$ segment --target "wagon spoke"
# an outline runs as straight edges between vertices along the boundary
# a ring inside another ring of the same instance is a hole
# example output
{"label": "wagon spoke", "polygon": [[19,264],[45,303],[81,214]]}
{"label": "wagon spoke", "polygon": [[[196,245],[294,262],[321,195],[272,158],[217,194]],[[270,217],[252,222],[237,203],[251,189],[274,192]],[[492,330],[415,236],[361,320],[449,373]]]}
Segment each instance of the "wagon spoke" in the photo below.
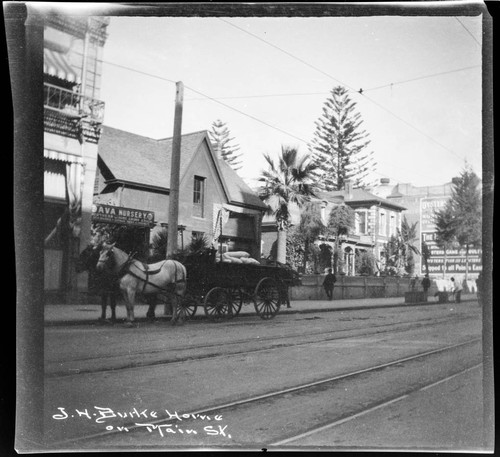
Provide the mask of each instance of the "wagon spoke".
{"label": "wagon spoke", "polygon": [[197,310],[198,303],[195,297],[194,297],[190,294],[186,294],[182,299],[180,305],[179,310],[183,312],[186,318],[188,319],[194,316]]}
{"label": "wagon spoke", "polygon": [[228,312],[229,302],[229,297],[227,292],[223,288],[217,287],[210,290],[205,297],[204,302],[204,307],[205,313],[207,317],[214,321],[220,320],[226,316]]}
{"label": "wagon spoke", "polygon": [[281,298],[277,282],[271,278],[263,278],[258,284],[255,290],[254,299],[256,312],[262,319],[269,319],[274,317],[278,313],[281,303]]}
{"label": "wagon spoke", "polygon": [[232,318],[238,315],[241,310],[243,302],[242,292],[238,289],[231,289],[229,292],[229,299],[228,318]]}

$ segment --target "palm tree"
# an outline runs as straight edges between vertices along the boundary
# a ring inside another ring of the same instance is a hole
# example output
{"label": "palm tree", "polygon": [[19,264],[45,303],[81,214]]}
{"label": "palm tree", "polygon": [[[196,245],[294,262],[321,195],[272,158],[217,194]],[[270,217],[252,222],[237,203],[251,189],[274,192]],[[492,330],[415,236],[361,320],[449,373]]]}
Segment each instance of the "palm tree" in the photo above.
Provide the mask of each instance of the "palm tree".
{"label": "palm tree", "polygon": [[262,172],[259,181],[263,183],[259,192],[261,199],[268,204],[269,210],[275,217],[278,231],[277,242],[277,260],[282,263],[286,263],[286,241],[287,231],[290,224],[290,209],[292,204],[300,207],[314,196],[316,186],[313,180],[312,172],[316,169],[316,165],[312,164],[307,157],[299,157],[297,149],[292,147],[282,146],[281,153],[276,164],[268,154],[263,154],[269,168]]}
{"label": "palm tree", "polygon": [[418,248],[414,246],[414,242],[418,239],[418,232],[417,228],[418,222],[410,224],[407,219],[404,215],[401,225],[401,229],[398,229],[398,233],[399,245],[401,252],[401,259],[404,263],[404,268],[409,274],[413,274],[413,254],[420,255]]}
{"label": "palm tree", "polygon": [[347,235],[354,229],[355,221],[355,213],[353,209],[343,204],[341,204],[333,208],[330,213],[327,228],[329,234],[335,237],[334,262],[334,273],[337,275],[340,246],[340,236]]}

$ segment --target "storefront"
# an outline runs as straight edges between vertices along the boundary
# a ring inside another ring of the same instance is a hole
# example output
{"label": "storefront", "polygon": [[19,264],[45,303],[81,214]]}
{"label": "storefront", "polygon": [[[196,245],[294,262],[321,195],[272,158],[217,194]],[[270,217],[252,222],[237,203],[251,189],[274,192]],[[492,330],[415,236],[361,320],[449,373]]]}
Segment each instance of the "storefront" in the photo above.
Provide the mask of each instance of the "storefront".
{"label": "storefront", "polygon": [[94,203],[92,210],[92,232],[94,236],[103,237],[112,242],[116,242],[116,246],[130,254],[134,253],[135,257],[142,260],[146,260],[148,256],[148,252],[150,241],[150,231],[155,225],[155,216],[154,212],[137,209]]}

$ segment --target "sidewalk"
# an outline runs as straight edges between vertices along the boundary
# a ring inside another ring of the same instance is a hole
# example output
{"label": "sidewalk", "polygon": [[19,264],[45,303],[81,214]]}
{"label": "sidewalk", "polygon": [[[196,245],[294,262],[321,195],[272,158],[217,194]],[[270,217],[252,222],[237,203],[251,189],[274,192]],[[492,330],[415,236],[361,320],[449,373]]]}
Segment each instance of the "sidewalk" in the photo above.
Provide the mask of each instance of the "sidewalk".
{"label": "sidewalk", "polygon": [[[347,299],[341,300],[296,300],[291,302],[291,308],[286,308],[286,305],[281,306],[279,314],[290,314],[320,312],[340,311],[360,309],[409,306],[439,305],[434,297],[430,297],[427,303],[406,304],[403,297],[391,297],[389,298]],[[96,323],[101,316],[101,308],[99,304],[78,304],[74,305],[46,305],[44,309],[44,320],[46,326],[57,325],[73,325],[87,323]],[[141,321],[145,319],[148,306],[139,302],[134,309],[136,320]],[[116,308],[116,316],[118,321],[126,319],[126,308],[122,302]],[[254,306],[250,304],[242,305],[240,315],[256,314]],[[462,303],[476,301],[475,293],[462,296]],[[203,307],[199,306],[193,319],[205,318]],[[163,306],[159,305],[156,309],[157,318],[163,318]],[[110,311],[108,307],[106,317],[110,317]],[[455,303],[451,302],[446,305],[453,307]]]}

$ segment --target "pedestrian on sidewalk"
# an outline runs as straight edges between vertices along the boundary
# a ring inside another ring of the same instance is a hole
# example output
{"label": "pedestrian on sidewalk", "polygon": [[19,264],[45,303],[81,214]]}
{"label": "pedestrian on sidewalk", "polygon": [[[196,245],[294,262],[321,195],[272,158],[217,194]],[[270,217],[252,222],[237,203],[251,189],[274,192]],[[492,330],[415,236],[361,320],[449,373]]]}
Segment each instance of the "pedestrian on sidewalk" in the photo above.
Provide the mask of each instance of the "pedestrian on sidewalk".
{"label": "pedestrian on sidewalk", "polygon": [[456,303],[460,303],[461,301],[462,286],[461,286],[459,281],[455,281],[455,280],[452,276],[451,280],[453,285],[453,292],[455,300]]}
{"label": "pedestrian on sidewalk", "polygon": [[324,288],[327,296],[329,300],[332,300],[333,296],[334,286],[336,281],[336,277],[331,268],[330,268],[324,280],[323,285]]}
{"label": "pedestrian on sidewalk", "polygon": [[478,276],[476,280],[476,293],[478,301],[478,303],[481,307],[482,303],[483,293],[483,281],[482,272],[479,272]]}
{"label": "pedestrian on sidewalk", "polygon": [[426,274],[422,280],[421,283],[422,286],[426,297],[431,284],[428,274]]}

